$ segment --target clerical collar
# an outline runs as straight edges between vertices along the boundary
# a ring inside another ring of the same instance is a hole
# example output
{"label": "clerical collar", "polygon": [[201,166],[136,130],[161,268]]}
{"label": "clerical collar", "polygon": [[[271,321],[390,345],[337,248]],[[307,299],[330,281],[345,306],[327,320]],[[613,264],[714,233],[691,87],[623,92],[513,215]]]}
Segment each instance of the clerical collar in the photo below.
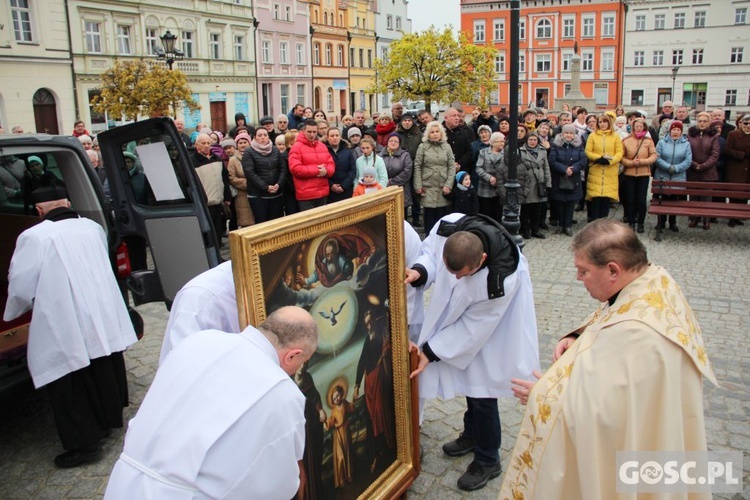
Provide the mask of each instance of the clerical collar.
{"label": "clerical collar", "polygon": [[618,298],[619,294],[622,290],[621,290],[617,292],[608,299],[608,302],[609,306],[612,306],[616,300]]}
{"label": "clerical collar", "polygon": [[75,219],[80,217],[79,214],[70,208],[66,207],[59,207],[49,211],[45,214],[44,219],[55,222],[57,221],[69,219]]}

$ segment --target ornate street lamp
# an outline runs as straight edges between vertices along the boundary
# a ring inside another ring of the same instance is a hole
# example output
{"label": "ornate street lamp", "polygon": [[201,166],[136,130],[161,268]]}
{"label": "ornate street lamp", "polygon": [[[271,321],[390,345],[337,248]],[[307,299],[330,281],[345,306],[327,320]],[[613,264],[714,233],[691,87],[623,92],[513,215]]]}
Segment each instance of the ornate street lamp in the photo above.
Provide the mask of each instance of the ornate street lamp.
{"label": "ornate street lamp", "polygon": [[172,70],[173,62],[182,60],[184,56],[183,52],[175,48],[175,43],[177,39],[176,35],[172,34],[169,29],[165,34],[159,37],[163,45],[163,49],[157,50],[157,59],[165,61],[171,71]]}
{"label": "ornate street lamp", "polygon": [[673,82],[672,89],[672,93],[671,97],[672,101],[676,101],[675,94],[675,83],[677,74],[680,68],[679,66],[674,66],[671,70],[671,74]]}

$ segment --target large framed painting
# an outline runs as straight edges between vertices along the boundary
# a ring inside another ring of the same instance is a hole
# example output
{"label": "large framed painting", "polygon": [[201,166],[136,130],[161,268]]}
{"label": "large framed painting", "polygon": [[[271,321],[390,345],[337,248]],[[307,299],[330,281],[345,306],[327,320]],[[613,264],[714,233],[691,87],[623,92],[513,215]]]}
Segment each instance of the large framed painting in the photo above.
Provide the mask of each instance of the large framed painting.
{"label": "large framed painting", "polygon": [[400,188],[394,187],[236,231],[229,235],[241,325],[258,324],[277,308],[287,305],[298,305],[309,311],[319,326],[320,339],[316,354],[293,376],[306,398],[306,443],[301,473],[300,499],[394,498],[402,495],[418,474],[418,433],[416,403],[416,385],[409,380],[410,367],[404,277],[403,193]]}

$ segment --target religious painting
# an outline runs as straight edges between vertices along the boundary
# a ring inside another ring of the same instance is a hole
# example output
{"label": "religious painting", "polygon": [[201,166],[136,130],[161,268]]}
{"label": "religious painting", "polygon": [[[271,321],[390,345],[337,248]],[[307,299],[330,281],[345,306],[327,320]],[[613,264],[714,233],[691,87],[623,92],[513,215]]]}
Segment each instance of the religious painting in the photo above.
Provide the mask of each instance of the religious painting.
{"label": "religious painting", "polygon": [[270,312],[287,305],[297,305],[309,311],[318,325],[320,340],[315,354],[293,377],[306,399],[306,440],[298,499],[392,498],[403,493],[417,476],[418,458],[415,385],[410,380],[404,274],[403,194],[400,187],[384,190],[243,229],[229,234],[241,324],[258,325]]}

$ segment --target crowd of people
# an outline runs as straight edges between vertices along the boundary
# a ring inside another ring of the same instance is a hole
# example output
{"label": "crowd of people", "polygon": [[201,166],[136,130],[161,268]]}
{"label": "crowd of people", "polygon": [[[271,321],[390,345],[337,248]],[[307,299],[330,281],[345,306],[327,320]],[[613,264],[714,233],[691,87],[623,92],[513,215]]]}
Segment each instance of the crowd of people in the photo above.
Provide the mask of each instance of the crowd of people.
{"label": "crowd of people", "polygon": [[[175,119],[176,126],[196,168],[214,162],[222,162],[220,194],[209,206],[219,242],[226,232],[394,185],[404,187],[404,216],[428,234],[434,223],[447,213],[484,214],[500,222],[506,200],[505,186],[509,174],[508,133],[517,133],[521,236],[544,239],[551,225],[558,233],[572,236],[575,213],[585,211],[586,221],[606,217],[617,203],[623,204],[623,221],[639,233],[645,232],[649,179],[750,183],[750,113],[738,116],[734,124],[728,122],[722,109],[690,115],[689,108],[666,101],[651,121],[642,110],[625,111],[623,107],[595,114],[578,105],[555,114],[539,107],[519,110],[519,123],[513,127],[504,107],[496,117],[487,107],[479,107],[466,117],[461,109],[449,108],[440,123],[425,109],[416,114],[405,113],[401,102],[392,103],[391,112],[375,113],[368,125],[364,110],[342,117],[340,128],[331,124],[325,112],[297,104],[286,114],[262,117],[256,128],[239,112],[227,135],[199,123],[189,135],[182,119]],[[72,135],[80,140],[101,180],[106,179],[98,143],[82,121],[76,121]],[[8,196],[20,195],[23,178],[35,179],[31,164],[27,173],[14,183],[11,174],[2,176]],[[657,219],[657,229],[679,230],[675,217]],[[714,219],[689,218],[688,226],[709,229]],[[375,170],[374,182],[363,174],[371,168]],[[730,228],[744,224],[741,220],[729,220]]]}
{"label": "crowd of people", "polygon": [[[509,179],[508,133],[517,133],[521,236],[544,239],[551,225],[558,233],[572,236],[576,212],[585,212],[587,222],[608,216],[613,206],[623,205],[623,221],[640,234],[644,232],[650,178],[750,183],[750,114],[740,115],[732,125],[721,109],[691,115],[687,107],[665,101],[659,114],[649,121],[645,111],[627,111],[622,107],[595,114],[578,105],[554,114],[538,107],[519,111],[519,123],[513,126],[504,108],[496,117],[488,108],[479,107],[468,117],[457,107],[446,110],[442,122],[435,120],[430,112],[422,109],[416,116],[404,112],[401,102],[394,103],[390,112],[374,114],[372,124],[367,126],[363,110],[343,117],[340,128],[331,125],[325,112],[297,105],[286,115],[262,118],[257,129],[247,124],[244,115],[238,114],[227,139],[215,132],[209,135],[221,159],[232,164],[228,181],[239,191],[233,202],[230,230],[394,185],[404,187],[404,215],[415,226],[423,226],[426,235],[438,219],[449,213],[484,214],[500,222],[506,200],[505,184]],[[688,226],[708,229],[715,220],[690,218]],[[247,192],[252,207],[247,217],[236,216]],[[670,230],[679,231],[675,217],[668,220]],[[667,220],[657,219],[658,229],[666,228]],[[740,220],[729,220],[730,228],[744,223]],[[374,178],[363,178],[373,168]]]}

